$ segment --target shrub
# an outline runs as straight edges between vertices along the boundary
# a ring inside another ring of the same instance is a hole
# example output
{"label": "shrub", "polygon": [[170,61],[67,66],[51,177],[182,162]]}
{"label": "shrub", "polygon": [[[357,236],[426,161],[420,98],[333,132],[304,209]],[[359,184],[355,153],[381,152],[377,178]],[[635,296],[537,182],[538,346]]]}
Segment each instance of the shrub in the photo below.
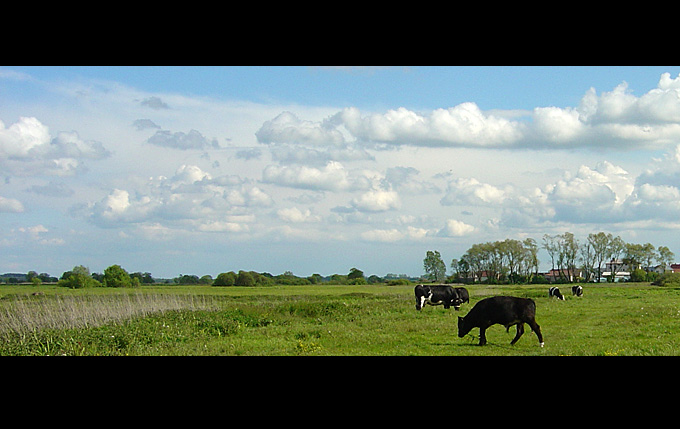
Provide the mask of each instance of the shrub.
{"label": "shrub", "polygon": [[642,282],[647,281],[647,272],[639,268],[634,270],[631,274],[630,281],[633,282]]}
{"label": "shrub", "polygon": [[73,271],[68,271],[63,274],[61,278],[56,285],[71,288],[82,288],[97,287],[101,286],[101,283],[92,277],[88,268],[81,265],[74,267]]}
{"label": "shrub", "polygon": [[254,286],[255,284],[255,280],[253,276],[250,272],[248,272],[241,270],[238,275],[236,279],[234,284],[237,286]]}
{"label": "shrub", "polygon": [[[102,283],[106,287],[133,287],[133,281],[130,275],[119,265],[113,265],[105,269]],[[136,279],[136,284],[139,285],[139,281],[140,280]]]}
{"label": "shrub", "polygon": [[663,273],[651,284],[659,286],[667,286],[680,287],[680,273]]}
{"label": "shrub", "polygon": [[236,278],[236,274],[232,271],[228,272],[219,274],[213,283],[213,286],[232,286],[235,284]]}

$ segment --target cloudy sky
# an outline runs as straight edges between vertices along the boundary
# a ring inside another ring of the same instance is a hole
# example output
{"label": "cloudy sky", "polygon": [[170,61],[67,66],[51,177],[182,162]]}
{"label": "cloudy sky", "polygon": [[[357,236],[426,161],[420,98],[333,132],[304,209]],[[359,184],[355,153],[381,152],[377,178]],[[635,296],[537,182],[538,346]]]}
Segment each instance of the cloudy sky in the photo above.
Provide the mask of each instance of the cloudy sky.
{"label": "cloudy sky", "polygon": [[[680,67],[424,67],[420,66],[198,67],[41,67],[3,66],[0,77],[0,272],[46,272],[56,276],[80,264],[97,273],[116,263],[131,272],[147,271],[158,277],[249,270],[279,274],[288,270],[298,275],[348,273],[353,266],[369,274],[422,274],[426,251],[439,250],[447,265],[475,243],[513,238],[519,239],[572,232],[581,240],[592,232],[607,231],[629,242],[666,245],[680,258]],[[542,253],[543,268],[549,268],[548,256]]]}

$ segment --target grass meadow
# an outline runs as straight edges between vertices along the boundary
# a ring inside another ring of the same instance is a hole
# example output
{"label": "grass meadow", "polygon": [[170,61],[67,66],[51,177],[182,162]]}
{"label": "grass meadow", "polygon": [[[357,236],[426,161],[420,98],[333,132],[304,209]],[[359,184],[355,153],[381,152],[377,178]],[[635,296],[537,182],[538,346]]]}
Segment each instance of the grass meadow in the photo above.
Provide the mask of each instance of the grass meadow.
{"label": "grass meadow", "polygon": [[[569,284],[561,288],[567,300],[561,301],[548,297],[548,285],[467,285],[472,300],[459,310],[428,306],[416,312],[412,286],[358,285],[273,286],[261,287],[151,286],[132,289],[97,288],[89,289],[68,289],[51,285],[0,285],[0,356],[382,356],[657,356],[680,355],[680,288],[633,284],[584,284],[584,297],[572,297]],[[478,300],[493,295],[509,295],[533,298],[537,306],[536,319],[543,332],[546,347],[540,348],[535,334],[526,326],[524,335],[513,347],[509,344],[515,334],[515,326],[508,333],[500,324],[487,329],[488,346],[478,347],[478,328],[462,339],[457,337],[457,316],[464,316]]]}

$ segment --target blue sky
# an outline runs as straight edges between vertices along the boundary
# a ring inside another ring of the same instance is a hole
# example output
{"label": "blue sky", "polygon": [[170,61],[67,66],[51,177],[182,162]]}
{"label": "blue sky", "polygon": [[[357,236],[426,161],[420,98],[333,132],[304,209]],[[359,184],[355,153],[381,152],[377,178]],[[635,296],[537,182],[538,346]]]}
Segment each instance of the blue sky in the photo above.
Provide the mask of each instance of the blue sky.
{"label": "blue sky", "polygon": [[[98,272],[115,263],[130,271],[148,271],[159,277],[212,274],[241,269],[279,273],[289,270],[298,275],[346,273],[354,266],[369,274],[422,274],[422,261],[428,250],[439,250],[447,264],[477,242],[560,234],[569,231],[584,240],[589,232],[609,231],[627,241],[669,246],[680,258],[677,236],[680,210],[680,66],[621,67],[501,67],[345,66],[255,67],[3,66],[0,70],[0,244],[4,256],[0,272],[44,271],[56,276],[78,264]],[[548,255],[542,254],[543,268],[548,267]]]}

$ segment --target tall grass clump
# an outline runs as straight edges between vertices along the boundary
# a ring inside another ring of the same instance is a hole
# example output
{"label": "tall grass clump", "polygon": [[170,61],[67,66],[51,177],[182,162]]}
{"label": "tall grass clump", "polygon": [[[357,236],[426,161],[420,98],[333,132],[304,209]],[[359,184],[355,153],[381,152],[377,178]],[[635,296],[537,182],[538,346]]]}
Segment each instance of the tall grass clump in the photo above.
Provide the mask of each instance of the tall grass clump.
{"label": "tall grass clump", "polygon": [[150,294],[137,293],[135,294],[98,295],[13,296],[7,297],[0,301],[0,334],[24,334],[41,329],[64,329],[97,327],[108,323],[122,321],[157,313],[174,310],[210,310],[215,308],[214,297],[195,295]]}

